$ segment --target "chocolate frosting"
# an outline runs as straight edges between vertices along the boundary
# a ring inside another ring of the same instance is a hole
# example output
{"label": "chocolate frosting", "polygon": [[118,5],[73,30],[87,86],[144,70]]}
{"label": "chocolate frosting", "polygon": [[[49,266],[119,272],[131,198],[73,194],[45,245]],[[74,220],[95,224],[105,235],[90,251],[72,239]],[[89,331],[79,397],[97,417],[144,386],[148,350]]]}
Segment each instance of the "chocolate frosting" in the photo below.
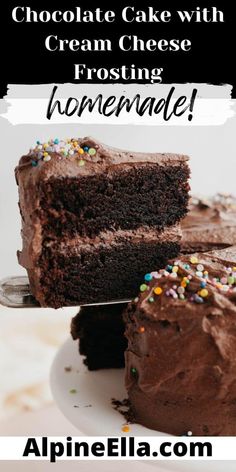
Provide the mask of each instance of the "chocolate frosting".
{"label": "chocolate frosting", "polygon": [[127,241],[131,241],[136,243],[147,242],[145,243],[154,242],[162,243],[166,241],[170,241],[174,243],[180,243],[181,239],[181,234],[180,225],[176,224],[166,228],[161,231],[158,229],[146,227],[140,227],[136,230],[122,230],[120,229],[116,231],[102,231],[98,235],[91,238],[87,236],[79,236],[69,239],[63,239],[52,241],[45,243],[46,247],[50,246],[56,248],[57,252],[64,254],[71,254],[75,255],[81,253],[81,245],[87,252],[92,251],[97,248],[117,246],[122,245]]}
{"label": "chocolate frosting", "polygon": [[146,278],[151,282],[144,281],[139,297],[129,306],[125,314],[126,334],[128,341],[128,349],[126,353],[126,385],[136,421],[150,428],[169,433],[180,435],[190,431],[195,435],[236,435],[236,246],[229,249],[210,252],[205,254],[197,253],[191,256],[183,256],[177,261],[172,261],[164,270],[147,274]]}
{"label": "chocolate frosting", "polygon": [[182,220],[181,225],[183,235],[181,247],[182,247],[182,252],[204,251],[228,247],[236,244],[236,199],[233,195],[218,193],[214,197],[201,199],[196,197],[191,198],[188,215]]}
{"label": "chocolate frosting", "polygon": [[[136,164],[139,165],[150,163],[151,164],[156,163],[160,165],[170,165],[174,166],[189,160],[189,156],[169,153],[155,153],[133,152],[114,148],[101,143],[93,138],[89,137],[75,139],[80,148],[88,147],[96,150],[96,154],[91,156],[88,154],[82,155],[76,149],[73,155],[68,154],[64,156],[60,149],[56,152],[57,145],[47,147],[47,152],[51,159],[46,162],[38,158],[39,151],[37,148],[31,149],[27,155],[22,156],[16,169],[16,177],[17,181],[28,180],[34,185],[37,180],[46,180],[53,176],[72,176],[85,175],[93,173],[100,173],[110,168],[114,173],[114,166],[118,166],[126,164],[127,166]],[[86,160],[86,165],[82,166],[78,165],[82,157]],[[37,167],[32,166],[32,161],[37,162]]]}

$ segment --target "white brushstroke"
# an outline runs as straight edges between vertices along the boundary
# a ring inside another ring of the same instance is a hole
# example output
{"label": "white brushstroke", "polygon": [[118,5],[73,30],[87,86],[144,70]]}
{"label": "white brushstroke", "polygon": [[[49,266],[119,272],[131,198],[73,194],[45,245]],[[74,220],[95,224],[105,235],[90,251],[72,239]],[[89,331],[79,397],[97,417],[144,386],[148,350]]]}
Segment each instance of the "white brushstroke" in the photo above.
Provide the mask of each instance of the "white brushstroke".
{"label": "white brushstroke", "polygon": [[[31,124],[61,124],[65,123],[92,124],[111,124],[124,125],[124,124],[157,126],[219,126],[225,124],[227,120],[235,116],[235,100],[231,99],[232,86],[228,84],[217,86],[206,84],[154,84],[150,85],[136,84],[59,84],[54,98],[60,101],[63,107],[69,97],[74,97],[80,100],[85,95],[90,98],[95,98],[100,92],[105,99],[113,94],[117,99],[123,95],[131,100],[138,92],[143,100],[149,96],[159,99],[167,96],[171,86],[175,87],[174,99],[185,94],[188,98],[187,104],[195,87],[198,91],[197,97],[195,101],[192,122],[188,121],[188,110],[180,117],[172,117],[168,122],[164,122],[162,113],[151,116],[145,114],[141,118],[133,108],[129,113],[124,109],[118,117],[113,115],[106,117],[98,113],[96,106],[91,114],[86,109],[80,118],[75,114],[70,117],[54,113],[50,121],[46,117],[46,112],[54,84],[42,85],[17,85],[11,84],[7,96],[0,103],[2,112],[1,116],[14,125],[26,123]],[[171,99],[170,108],[172,104],[176,101]]]}

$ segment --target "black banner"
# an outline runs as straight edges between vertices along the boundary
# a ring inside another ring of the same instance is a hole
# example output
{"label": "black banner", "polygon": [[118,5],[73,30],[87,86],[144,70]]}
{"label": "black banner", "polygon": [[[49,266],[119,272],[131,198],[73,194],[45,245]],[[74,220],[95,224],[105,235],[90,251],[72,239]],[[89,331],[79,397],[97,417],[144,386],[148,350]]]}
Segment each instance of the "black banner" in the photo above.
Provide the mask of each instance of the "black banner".
{"label": "black banner", "polygon": [[156,82],[169,84],[190,82],[218,84],[227,83],[234,85],[233,97],[235,94],[235,76],[232,60],[235,41],[233,35],[235,20],[233,2],[201,0],[155,1],[144,2],[136,1],[122,1],[111,3],[107,6],[106,2],[83,1],[77,2],[69,0],[64,2],[32,1],[6,1],[1,17],[2,66],[1,81],[1,96],[5,94],[8,83],[28,84],[78,82],[100,83],[107,82],[151,82],[150,73],[139,72],[139,69],[156,70]]}

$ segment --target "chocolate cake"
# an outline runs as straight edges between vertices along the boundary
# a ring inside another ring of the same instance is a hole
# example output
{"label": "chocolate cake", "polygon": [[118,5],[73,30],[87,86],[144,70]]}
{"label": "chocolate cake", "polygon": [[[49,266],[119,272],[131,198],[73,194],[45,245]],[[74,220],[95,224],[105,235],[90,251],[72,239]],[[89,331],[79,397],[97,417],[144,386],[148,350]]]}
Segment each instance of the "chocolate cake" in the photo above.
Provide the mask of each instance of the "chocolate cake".
{"label": "chocolate cake", "polygon": [[141,284],[139,297],[129,305],[125,314],[126,334],[128,341],[128,348],[126,352],[126,385],[133,413],[136,421],[149,428],[176,435],[183,435],[190,431],[195,435],[236,435],[236,247],[207,253],[197,253],[190,256],[181,256],[179,260],[170,262],[164,269],[146,275],[143,284]]}
{"label": "chocolate cake", "polygon": [[214,197],[201,199],[195,197],[190,200],[189,211],[187,215],[181,222],[181,227],[183,235],[181,243],[181,251],[184,253],[189,253],[197,251],[206,251],[225,248],[236,244],[236,198],[228,194],[222,194],[218,193]]}
{"label": "chocolate cake", "polygon": [[124,335],[124,323],[121,315],[128,304],[117,304],[82,307],[77,315],[72,319],[71,326],[71,335],[74,340],[79,340],[79,350],[80,354],[85,356],[84,362],[87,366],[89,370],[95,370],[105,368],[117,368],[124,367],[124,352],[127,346],[127,341]]}
{"label": "chocolate cake", "polygon": [[19,263],[27,269],[31,291],[41,306],[58,307],[102,302],[113,299],[129,299],[135,296],[143,274],[152,268],[162,266],[168,258],[176,257],[180,248],[180,220],[187,212],[189,183],[188,157],[181,155],[152,153],[134,153],[111,148],[102,144],[91,138],[63,140],[56,139],[44,144],[39,142],[28,154],[22,157],[16,170],[22,220],[23,249],[18,254]]}

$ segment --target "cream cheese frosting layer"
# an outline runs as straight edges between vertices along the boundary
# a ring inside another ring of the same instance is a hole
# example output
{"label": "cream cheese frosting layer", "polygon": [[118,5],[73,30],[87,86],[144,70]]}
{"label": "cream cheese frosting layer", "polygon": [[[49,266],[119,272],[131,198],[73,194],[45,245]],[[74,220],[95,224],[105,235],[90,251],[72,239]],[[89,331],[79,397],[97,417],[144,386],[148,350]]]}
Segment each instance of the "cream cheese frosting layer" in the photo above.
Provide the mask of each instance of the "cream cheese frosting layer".
{"label": "cream cheese frosting layer", "polygon": [[156,244],[160,244],[166,241],[176,243],[180,243],[181,237],[181,232],[180,225],[178,224],[171,227],[168,227],[161,231],[160,230],[146,227],[141,227],[136,230],[129,230],[105,231],[101,232],[98,236],[92,238],[79,236],[68,239],[57,239],[51,240],[42,244],[42,238],[40,229],[40,225],[36,225],[36,232],[33,236],[31,242],[29,240],[25,247],[19,256],[20,262],[25,268],[33,269],[35,267],[31,260],[36,260],[40,255],[43,248],[53,248],[58,253],[77,253],[81,252],[81,249],[88,251],[106,246],[106,247],[123,244],[128,241],[134,243],[147,242],[155,242]]}

